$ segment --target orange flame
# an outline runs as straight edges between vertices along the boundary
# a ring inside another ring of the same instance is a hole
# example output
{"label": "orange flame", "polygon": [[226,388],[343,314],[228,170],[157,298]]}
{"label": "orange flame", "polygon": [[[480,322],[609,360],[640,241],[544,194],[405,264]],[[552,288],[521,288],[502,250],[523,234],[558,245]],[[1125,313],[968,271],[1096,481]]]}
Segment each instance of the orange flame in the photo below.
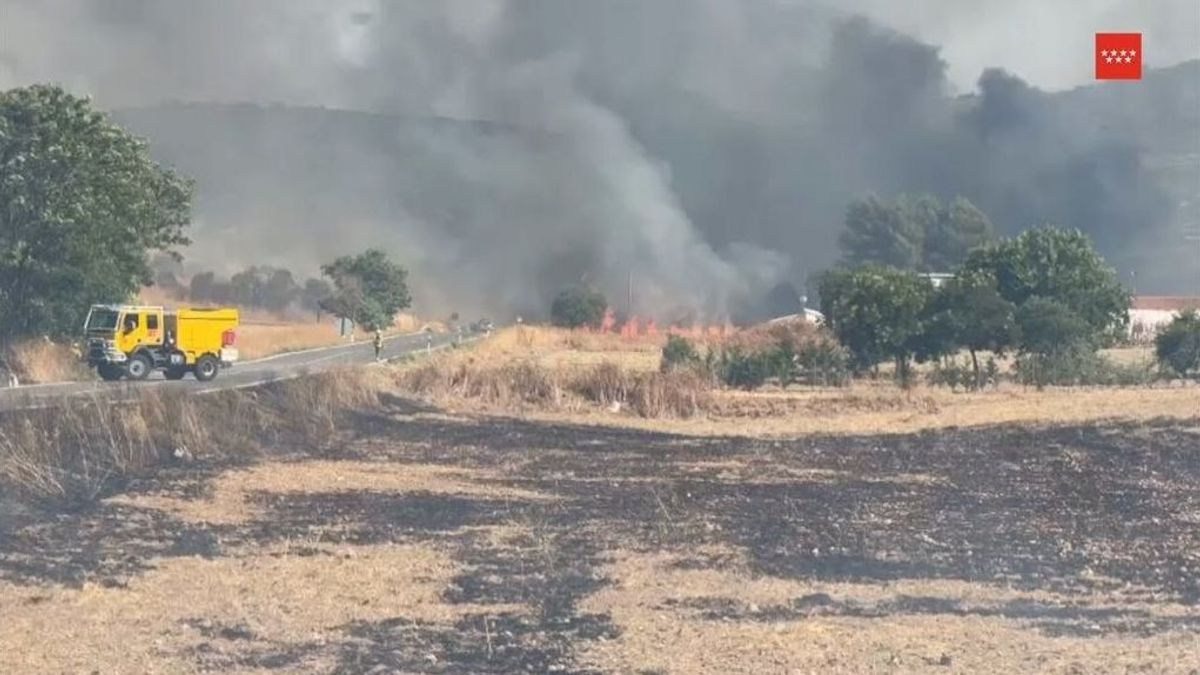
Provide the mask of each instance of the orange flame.
{"label": "orange flame", "polygon": [[616,323],[615,316],[613,310],[610,308],[605,311],[600,327],[600,332],[612,332]]}
{"label": "orange flame", "polygon": [[624,324],[620,327],[620,333],[622,337],[636,337],[639,333],[639,317],[633,316]]}

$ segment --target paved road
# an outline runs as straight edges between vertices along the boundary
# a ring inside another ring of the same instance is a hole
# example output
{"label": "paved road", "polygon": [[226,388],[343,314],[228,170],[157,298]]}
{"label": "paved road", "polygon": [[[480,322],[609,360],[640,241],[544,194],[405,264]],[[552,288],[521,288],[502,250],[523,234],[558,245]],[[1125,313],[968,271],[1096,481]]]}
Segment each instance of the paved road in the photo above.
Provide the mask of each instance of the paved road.
{"label": "paved road", "polygon": [[[165,387],[203,393],[225,389],[249,387],[317,372],[343,365],[371,363],[374,359],[373,347],[369,339],[358,343],[283,354],[252,361],[245,361],[223,370],[211,382],[198,382],[190,376],[180,381],[166,381],[160,373],[154,373],[147,380],[140,382],[121,381],[114,383],[100,381],[70,382],[9,388],[0,388],[0,411],[37,407],[64,396],[76,396],[96,394],[131,393],[146,387]],[[434,348],[444,347],[453,341],[455,334],[420,333],[396,336],[385,339],[382,355],[389,359]]]}

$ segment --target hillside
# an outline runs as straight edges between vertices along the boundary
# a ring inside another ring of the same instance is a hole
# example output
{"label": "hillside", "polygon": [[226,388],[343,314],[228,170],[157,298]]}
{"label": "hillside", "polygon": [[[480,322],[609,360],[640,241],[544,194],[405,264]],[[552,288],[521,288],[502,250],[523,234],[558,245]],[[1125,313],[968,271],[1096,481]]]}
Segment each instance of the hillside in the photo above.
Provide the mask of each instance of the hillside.
{"label": "hillside", "polygon": [[[854,145],[855,131],[821,130],[822,120],[747,121],[680,91],[656,92],[655,105],[644,105],[635,94],[607,102],[623,119],[652,166],[662,167],[680,207],[702,238],[727,257],[743,241],[785,254],[794,280],[825,266],[832,260],[842,207],[857,193],[909,190],[965,194],[985,208],[1003,232],[1049,221],[1087,229],[1124,275],[1134,270],[1145,291],[1185,291],[1191,282],[1179,244],[1184,226],[1200,222],[1200,62],[1148,72],[1142,84],[1105,83],[1057,93],[1040,92],[1000,73],[984,86],[983,93],[955,100],[944,129],[898,124]],[[222,270],[250,263],[283,264],[310,271],[333,254],[376,243],[393,247],[415,268],[420,298],[466,309],[497,307],[517,313],[539,312],[552,292],[597,265],[593,225],[642,228],[661,205],[630,204],[631,194],[617,192],[597,162],[604,147],[584,147],[559,132],[506,124],[275,105],[176,103],[115,112],[118,121],[149,139],[157,156],[197,179],[197,224],[190,259]],[[829,147],[845,145],[847,157],[830,156]]]}

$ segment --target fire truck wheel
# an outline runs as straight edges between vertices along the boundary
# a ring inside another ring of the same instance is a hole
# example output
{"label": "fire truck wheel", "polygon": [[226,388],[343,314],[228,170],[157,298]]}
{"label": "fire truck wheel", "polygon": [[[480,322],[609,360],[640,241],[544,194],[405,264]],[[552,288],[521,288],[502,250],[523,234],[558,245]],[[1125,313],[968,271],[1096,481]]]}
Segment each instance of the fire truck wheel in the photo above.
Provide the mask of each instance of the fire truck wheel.
{"label": "fire truck wheel", "polygon": [[101,378],[106,381],[117,381],[124,375],[124,371],[120,366],[109,364],[99,364],[97,368],[98,373]]}
{"label": "fire truck wheel", "polygon": [[144,380],[149,374],[153,367],[152,363],[146,355],[142,354],[135,354],[129,358],[125,366],[126,375],[131,380]]}
{"label": "fire truck wheel", "polygon": [[210,381],[216,376],[219,366],[218,360],[210,355],[204,355],[199,358],[194,367],[195,378],[200,381]]}

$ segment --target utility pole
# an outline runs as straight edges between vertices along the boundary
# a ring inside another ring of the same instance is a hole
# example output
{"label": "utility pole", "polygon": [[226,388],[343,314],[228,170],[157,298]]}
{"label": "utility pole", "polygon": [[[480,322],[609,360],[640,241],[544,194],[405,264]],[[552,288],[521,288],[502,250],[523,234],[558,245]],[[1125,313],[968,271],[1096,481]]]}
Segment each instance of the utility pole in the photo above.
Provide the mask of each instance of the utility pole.
{"label": "utility pole", "polygon": [[633,316],[633,272],[631,268],[628,273],[627,300],[626,313],[627,319]]}

